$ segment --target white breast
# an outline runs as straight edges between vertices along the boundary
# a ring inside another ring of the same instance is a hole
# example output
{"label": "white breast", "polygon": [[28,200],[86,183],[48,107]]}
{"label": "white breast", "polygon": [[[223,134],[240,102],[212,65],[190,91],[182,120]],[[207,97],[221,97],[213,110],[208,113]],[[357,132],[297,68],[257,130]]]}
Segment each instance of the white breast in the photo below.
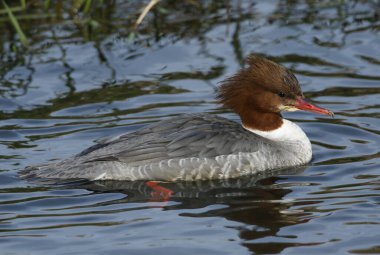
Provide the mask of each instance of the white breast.
{"label": "white breast", "polygon": [[269,149],[264,147],[262,153],[269,154],[273,154],[278,152],[282,152],[278,158],[268,157],[275,161],[282,162],[285,164],[298,165],[307,163],[311,160],[312,154],[312,150],[310,141],[306,135],[300,127],[294,123],[288,120],[283,119],[283,123],[281,127],[275,130],[271,131],[263,131],[251,129],[244,127],[247,130],[275,142],[275,146],[273,148],[269,148],[273,153],[264,151]]}

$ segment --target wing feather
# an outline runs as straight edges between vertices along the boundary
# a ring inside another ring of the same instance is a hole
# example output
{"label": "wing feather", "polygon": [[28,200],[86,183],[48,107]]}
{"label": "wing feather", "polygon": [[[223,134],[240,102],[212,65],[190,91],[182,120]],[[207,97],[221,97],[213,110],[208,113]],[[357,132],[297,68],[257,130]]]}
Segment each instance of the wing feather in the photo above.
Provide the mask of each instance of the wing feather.
{"label": "wing feather", "polygon": [[267,142],[266,139],[256,135],[246,130],[238,123],[210,114],[187,114],[175,118],[171,120],[165,120],[154,124],[133,133],[123,135],[107,144],[102,144],[98,150],[104,150],[101,152],[97,151],[96,146],[86,156],[90,158],[102,154],[104,159],[116,160],[133,165],[138,165],[142,163],[151,163],[158,162],[162,160],[187,158],[196,157],[200,158],[204,157],[208,158],[213,157],[241,152],[256,152],[260,143]]}

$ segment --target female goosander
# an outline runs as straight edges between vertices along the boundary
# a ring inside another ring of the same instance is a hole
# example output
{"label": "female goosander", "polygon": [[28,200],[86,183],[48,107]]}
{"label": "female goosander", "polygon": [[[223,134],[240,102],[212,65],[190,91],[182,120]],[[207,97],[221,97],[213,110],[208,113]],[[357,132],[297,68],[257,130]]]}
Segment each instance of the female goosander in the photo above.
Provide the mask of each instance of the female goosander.
{"label": "female goosander", "polygon": [[182,181],[235,178],[260,172],[306,164],[311,160],[312,154],[310,141],[300,127],[288,120],[282,118],[280,111],[305,110],[322,114],[333,115],[330,111],[308,103],[304,100],[297,78],[286,68],[261,56],[252,55],[247,58],[247,66],[231,77],[222,82],[218,89],[217,98],[224,106],[230,108],[240,116],[242,124],[210,114],[186,114],[149,125],[135,132],[126,134],[107,140],[88,148],[77,155],[55,163],[28,167],[20,174],[26,178],[109,180],[145,180]]}

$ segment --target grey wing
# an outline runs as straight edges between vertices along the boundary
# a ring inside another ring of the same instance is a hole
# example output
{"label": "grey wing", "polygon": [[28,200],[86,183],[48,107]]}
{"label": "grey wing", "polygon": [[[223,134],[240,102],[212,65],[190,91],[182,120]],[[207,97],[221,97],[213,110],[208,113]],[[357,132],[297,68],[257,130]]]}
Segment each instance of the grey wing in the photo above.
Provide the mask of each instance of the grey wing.
{"label": "grey wing", "polygon": [[87,156],[89,161],[118,161],[127,163],[131,166],[135,166],[157,162],[164,160],[197,157],[198,158],[210,158],[222,155],[234,154],[240,152],[256,152],[261,144],[268,141],[246,130],[238,123],[216,116],[208,114],[188,114],[156,123],[134,133],[124,135],[115,140],[108,143],[98,145],[100,147],[86,154],[85,151],[78,155]]}
{"label": "grey wing", "polygon": [[134,132],[111,137],[107,137],[96,140],[96,144],[79,153],[76,157],[95,158],[101,156],[115,154],[122,151],[138,150],[143,145],[153,145],[153,142],[162,143],[164,137],[184,129],[190,126],[195,126],[205,122],[204,117],[207,115],[214,117],[208,114],[184,114],[170,119],[157,122],[149,125]]}

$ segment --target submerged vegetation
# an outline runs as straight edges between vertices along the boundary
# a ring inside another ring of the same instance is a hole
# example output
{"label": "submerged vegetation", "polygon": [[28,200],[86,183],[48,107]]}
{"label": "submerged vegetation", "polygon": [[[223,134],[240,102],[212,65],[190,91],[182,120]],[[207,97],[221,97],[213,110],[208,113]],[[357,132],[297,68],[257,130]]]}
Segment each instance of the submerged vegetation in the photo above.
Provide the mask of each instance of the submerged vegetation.
{"label": "submerged vegetation", "polygon": [[[73,0],[73,1],[52,0],[38,1],[31,1],[21,0],[18,2],[6,3],[6,0],[1,0],[3,9],[0,10],[0,26],[4,26],[4,22],[12,25],[11,29],[7,26],[8,37],[15,43],[20,42],[23,47],[27,48],[29,44],[37,39],[32,35],[35,29],[32,25],[37,24],[48,23],[53,26],[58,24],[64,27],[76,27],[78,34],[85,40],[95,40],[105,34],[108,34],[117,30],[120,36],[133,40],[137,34],[136,29],[140,34],[162,26],[167,22],[161,22],[165,20],[173,24],[186,20],[194,22],[199,19],[199,15],[206,16],[212,13],[216,13],[222,8],[228,11],[230,4],[228,1],[208,1],[204,2],[199,0],[173,1],[166,0],[134,1]],[[150,12],[152,17],[152,22],[146,26],[140,27]]]}
{"label": "submerged vegetation", "polygon": [[[254,7],[259,3],[252,1],[213,1],[191,0],[180,1],[168,0],[149,0],[141,1],[123,0],[119,1],[113,0],[109,1],[99,0],[73,0],[69,1],[57,0],[31,1],[24,0],[14,1],[0,0],[0,27],[5,33],[0,39],[3,46],[10,46],[11,51],[21,51],[42,41],[47,38],[42,38],[44,32],[50,32],[53,40],[61,38],[60,31],[64,34],[63,38],[74,37],[81,40],[98,42],[111,34],[117,34],[118,38],[124,38],[131,41],[138,40],[149,46],[149,42],[144,41],[146,35],[156,41],[165,36],[172,33],[182,38],[188,34],[200,36],[211,27],[217,24],[228,23],[236,23],[235,40],[231,43],[238,43],[236,39],[239,33],[240,23],[246,20],[250,20],[256,15]],[[379,1],[374,0],[328,1],[299,1],[288,0],[277,3],[276,10],[270,17],[268,21],[282,20],[287,23],[301,22],[309,24],[319,20],[318,16],[323,10],[330,9],[339,15],[330,18],[325,16],[325,24],[315,24],[315,26],[333,26],[337,22],[348,28],[353,23],[359,23],[370,22],[374,29],[379,29],[378,21],[380,5]],[[360,11],[361,5],[370,6],[374,12]],[[306,6],[301,13],[298,9],[302,5]],[[4,45],[4,42],[10,42],[10,45]],[[331,46],[336,46],[334,42],[330,42]]]}

